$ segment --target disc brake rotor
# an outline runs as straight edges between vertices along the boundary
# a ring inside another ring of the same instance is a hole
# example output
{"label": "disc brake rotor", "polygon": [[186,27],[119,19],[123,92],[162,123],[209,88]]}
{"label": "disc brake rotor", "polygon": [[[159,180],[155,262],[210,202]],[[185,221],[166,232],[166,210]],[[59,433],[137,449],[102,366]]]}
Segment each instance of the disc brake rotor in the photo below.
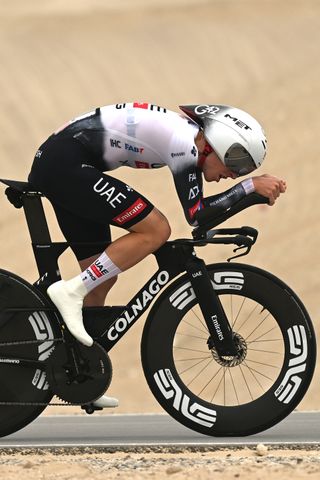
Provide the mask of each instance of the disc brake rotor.
{"label": "disc brake rotor", "polygon": [[234,367],[242,364],[246,357],[248,348],[245,340],[239,333],[235,333],[233,338],[237,352],[237,356],[223,356],[219,355],[215,348],[211,348],[211,353],[215,361],[224,367]]}
{"label": "disc brake rotor", "polygon": [[63,400],[67,402],[83,404],[92,402],[104,394],[110,384],[112,376],[112,366],[108,355],[102,347],[98,343],[94,342],[93,346],[87,347],[78,343],[69,351],[64,344],[57,345],[54,351],[47,361],[47,379],[50,387],[54,394]]}

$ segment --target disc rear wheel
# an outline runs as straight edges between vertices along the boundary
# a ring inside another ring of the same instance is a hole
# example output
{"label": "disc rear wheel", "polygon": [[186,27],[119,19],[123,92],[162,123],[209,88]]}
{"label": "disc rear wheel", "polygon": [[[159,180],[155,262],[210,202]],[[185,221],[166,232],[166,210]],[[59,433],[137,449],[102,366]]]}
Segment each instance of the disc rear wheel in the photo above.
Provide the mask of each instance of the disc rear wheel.
{"label": "disc rear wheel", "polygon": [[41,368],[21,365],[17,359],[46,360],[55,349],[55,343],[51,340],[61,337],[61,332],[58,323],[51,313],[40,310],[47,306],[44,299],[33,286],[12,273],[0,269],[0,405],[0,436],[8,435],[22,428],[35,419],[41,413],[52,398],[52,393],[49,388],[45,373]]}

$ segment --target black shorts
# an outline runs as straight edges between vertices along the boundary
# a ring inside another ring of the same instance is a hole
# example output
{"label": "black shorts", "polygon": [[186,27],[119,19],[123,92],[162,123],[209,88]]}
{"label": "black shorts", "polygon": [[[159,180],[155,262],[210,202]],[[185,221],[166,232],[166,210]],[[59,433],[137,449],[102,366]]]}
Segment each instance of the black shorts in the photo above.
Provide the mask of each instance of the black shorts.
{"label": "black shorts", "polygon": [[105,244],[101,246],[93,245],[71,246],[78,260],[84,259],[102,252],[111,241],[110,225],[128,229],[145,218],[152,211],[153,206],[147,199],[125,183],[102,172],[103,164],[102,159],[95,156],[83,145],[74,138],[63,138],[52,136],[39,149],[34,160],[28,180],[34,188],[42,192],[52,204],[61,230],[68,242],[99,242]]}

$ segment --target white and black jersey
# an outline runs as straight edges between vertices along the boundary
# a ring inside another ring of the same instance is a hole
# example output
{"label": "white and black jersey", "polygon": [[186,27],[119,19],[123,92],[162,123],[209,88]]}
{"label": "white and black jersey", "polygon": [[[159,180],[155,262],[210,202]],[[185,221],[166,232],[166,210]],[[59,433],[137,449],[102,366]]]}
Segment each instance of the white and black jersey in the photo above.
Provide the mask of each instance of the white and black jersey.
{"label": "white and black jersey", "polygon": [[138,169],[140,168],[157,169],[165,166],[169,167],[173,175],[174,183],[188,222],[192,225],[195,212],[201,207],[202,191],[202,177],[201,172],[197,167],[198,151],[194,141],[199,129],[198,125],[182,115],[152,104],[135,102],[105,106],[97,109],[73,120],[55,133],[60,138],[72,137],[80,142],[99,159],[99,168],[103,171],[110,171],[125,166]]}
{"label": "white and black jersey", "polygon": [[124,166],[139,169],[157,169],[167,166],[171,170],[177,192],[187,220],[190,225],[196,225],[196,213],[201,209],[211,205],[231,203],[246,194],[240,183],[228,191],[213,197],[203,198],[202,181],[202,172],[198,166],[198,151],[194,141],[199,131],[199,126],[184,116],[152,104],[135,102],[105,106],[76,118],[59,129],[46,140],[37,151],[28,180],[34,188],[44,193],[53,206],[61,229],[78,259],[88,258],[101,250],[101,246],[85,246],[87,242],[98,242],[107,244],[111,241],[110,224],[129,230],[134,224],[143,220],[154,208],[150,201],[130,186],[109,174],[113,170]]}

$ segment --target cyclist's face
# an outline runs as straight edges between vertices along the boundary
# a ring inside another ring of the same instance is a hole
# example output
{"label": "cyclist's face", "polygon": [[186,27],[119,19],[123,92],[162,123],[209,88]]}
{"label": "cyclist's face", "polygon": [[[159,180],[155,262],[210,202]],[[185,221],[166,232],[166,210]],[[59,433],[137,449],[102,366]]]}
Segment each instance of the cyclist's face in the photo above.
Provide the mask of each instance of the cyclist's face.
{"label": "cyclist's face", "polygon": [[205,180],[209,182],[214,181],[219,182],[221,178],[231,178],[235,179],[238,175],[230,170],[230,169],[223,164],[217,155],[213,150],[206,158],[202,168]]}

